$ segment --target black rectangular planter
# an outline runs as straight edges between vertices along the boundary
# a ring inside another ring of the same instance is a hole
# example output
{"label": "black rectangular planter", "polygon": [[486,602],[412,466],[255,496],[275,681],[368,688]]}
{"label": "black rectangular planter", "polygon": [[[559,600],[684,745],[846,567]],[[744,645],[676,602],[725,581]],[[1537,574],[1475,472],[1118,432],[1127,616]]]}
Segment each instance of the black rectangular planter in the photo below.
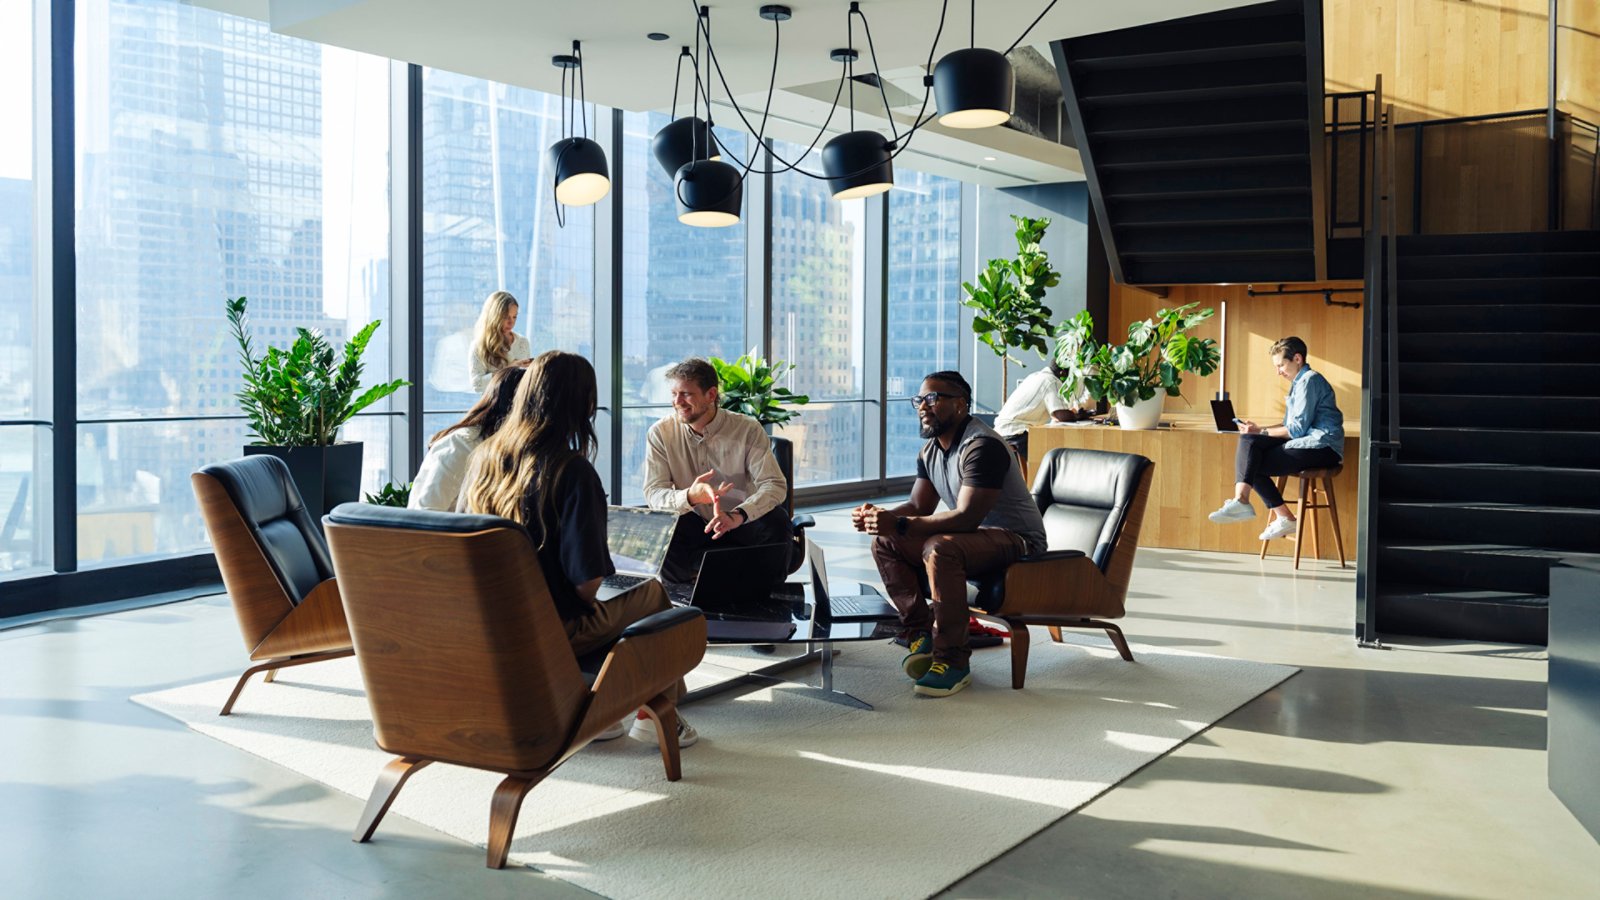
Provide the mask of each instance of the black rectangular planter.
{"label": "black rectangular planter", "polygon": [[320,527],[322,516],[340,503],[360,500],[363,444],[359,442],[345,442],[326,446],[294,447],[259,445],[245,445],[244,455],[270,454],[286,461],[308,512]]}

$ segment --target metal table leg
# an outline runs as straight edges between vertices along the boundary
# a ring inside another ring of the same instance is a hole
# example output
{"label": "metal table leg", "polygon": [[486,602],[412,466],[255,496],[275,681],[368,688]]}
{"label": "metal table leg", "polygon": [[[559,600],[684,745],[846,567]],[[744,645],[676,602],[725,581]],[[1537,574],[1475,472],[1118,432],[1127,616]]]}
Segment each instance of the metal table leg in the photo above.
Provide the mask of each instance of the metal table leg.
{"label": "metal table leg", "polygon": [[[860,709],[873,710],[871,705],[847,693],[835,690],[833,686],[833,657],[838,653],[830,640],[817,643],[807,642],[807,652],[774,663],[757,670],[688,692],[678,703],[679,708],[739,688],[750,689],[775,686],[788,686],[790,692]],[[779,673],[788,671],[813,661],[820,661],[821,686],[817,686],[790,679],[775,677]]]}

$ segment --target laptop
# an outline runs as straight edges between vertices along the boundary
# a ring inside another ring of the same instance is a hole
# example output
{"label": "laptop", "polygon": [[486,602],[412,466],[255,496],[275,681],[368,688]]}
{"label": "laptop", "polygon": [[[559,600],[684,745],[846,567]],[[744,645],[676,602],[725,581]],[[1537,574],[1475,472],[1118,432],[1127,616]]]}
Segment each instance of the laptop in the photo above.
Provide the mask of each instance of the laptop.
{"label": "laptop", "polygon": [[607,542],[616,573],[603,579],[596,595],[598,600],[605,601],[634,588],[645,581],[656,578],[668,550],[678,517],[674,513],[638,507],[607,506]]}
{"label": "laptop", "polygon": [[1239,432],[1239,427],[1234,409],[1230,399],[1210,400],[1210,404],[1216,427],[1218,432]]}
{"label": "laptop", "polygon": [[688,604],[701,609],[708,619],[791,622],[793,604],[786,595],[774,596],[776,587],[787,578],[790,543],[769,544],[709,550],[705,553]]}
{"label": "laptop", "polygon": [[808,551],[811,567],[816,619],[821,622],[834,621],[846,622],[855,621],[899,620],[899,612],[881,596],[864,594],[845,596],[835,596],[830,593],[823,548],[814,543],[809,543]]}

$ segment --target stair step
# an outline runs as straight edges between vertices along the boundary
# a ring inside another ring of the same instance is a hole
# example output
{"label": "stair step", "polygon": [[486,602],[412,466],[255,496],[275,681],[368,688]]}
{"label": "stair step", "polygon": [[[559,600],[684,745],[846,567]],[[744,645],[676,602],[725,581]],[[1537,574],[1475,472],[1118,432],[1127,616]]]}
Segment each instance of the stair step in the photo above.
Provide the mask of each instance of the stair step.
{"label": "stair step", "polygon": [[1407,463],[1445,462],[1460,463],[1473,462],[1594,469],[1600,466],[1600,432],[1584,431],[1471,428],[1415,427],[1403,424],[1399,430],[1402,447],[1399,458]]}
{"label": "stair step", "polygon": [[1310,186],[1302,187],[1251,187],[1148,191],[1140,193],[1106,194],[1106,203],[1179,200],[1188,199],[1210,201],[1265,197],[1276,198],[1290,198],[1310,195]]}
{"label": "stair step", "polygon": [[1534,395],[1402,393],[1399,399],[1400,421],[1410,426],[1481,427],[1572,430],[1582,431],[1600,428],[1600,398],[1555,397]]}
{"label": "stair step", "polygon": [[1140,285],[1208,284],[1262,282],[1313,282],[1316,277],[1314,257],[1310,249],[1303,252],[1278,251],[1268,255],[1241,256],[1213,252],[1173,259],[1141,259],[1136,257],[1124,259],[1123,272],[1126,283]]}
{"label": "stair step", "polygon": [[1249,248],[1253,251],[1280,250],[1310,251],[1313,245],[1314,230],[1310,219],[1295,219],[1260,225],[1243,225],[1235,223],[1221,223],[1207,227],[1199,227],[1192,223],[1117,229],[1117,247],[1123,256],[1199,251],[1235,255],[1239,248]]}
{"label": "stair step", "polygon": [[[1592,363],[1400,362],[1398,386],[1402,395],[1413,393],[1442,394],[1504,394],[1583,397],[1600,397],[1600,364]],[[1401,336],[1399,343],[1401,360],[1406,358],[1406,336]]]}
{"label": "stair step", "polygon": [[1511,277],[1447,278],[1421,280],[1407,280],[1399,285],[1399,305],[1462,304],[1476,299],[1485,300],[1490,299],[1513,305],[1537,302],[1572,304],[1586,304],[1593,308],[1600,305],[1600,276],[1515,276]]}
{"label": "stair step", "polygon": [[1544,645],[1548,634],[1548,599],[1528,592],[1459,589],[1445,584],[1388,584],[1374,592],[1372,600],[1377,606],[1378,631],[1382,634],[1404,634],[1474,641]]}
{"label": "stair step", "polygon": [[1263,97],[1223,98],[1199,101],[1177,101],[1081,109],[1086,131],[1092,146],[1100,133],[1125,131],[1130,129],[1164,127],[1207,127],[1252,126],[1284,120],[1297,120],[1301,129],[1309,131],[1306,94],[1302,92],[1297,95],[1275,95]]}
{"label": "stair step", "polygon": [[1288,96],[1303,99],[1307,92],[1302,61],[1298,80],[1199,87],[1186,85],[1180,79],[1168,83],[1174,85],[1163,89],[1125,90],[1095,94],[1079,91],[1079,107],[1085,109],[1103,109],[1112,107],[1160,104],[1188,104],[1215,101],[1247,101]]}
{"label": "stair step", "polygon": [[1277,131],[1243,136],[1228,134],[1200,134],[1183,141],[1123,139],[1099,142],[1095,147],[1094,162],[1097,168],[1146,162],[1178,166],[1190,163],[1204,164],[1208,161],[1289,155],[1306,156],[1309,151],[1309,130],[1296,131]]}
{"label": "stair step", "polygon": [[1482,332],[1434,332],[1419,334],[1402,334],[1397,347],[1401,363],[1426,362],[1450,362],[1469,359],[1500,363],[1540,363],[1592,358],[1600,344],[1600,332],[1542,332],[1523,331],[1494,333]]}
{"label": "stair step", "polygon": [[1299,82],[1299,92],[1304,95],[1307,71],[1303,45],[1291,44],[1281,53],[1271,56],[1239,60],[1210,59],[1105,71],[1076,67],[1074,84],[1081,104],[1087,99],[1098,102],[1123,97],[1137,97],[1177,89],[1195,91],[1248,87]]}
{"label": "stair step", "polygon": [[1258,43],[1274,43],[1304,40],[1303,6],[1297,2],[1276,2],[1258,4],[1081,36],[1068,41],[1072,57],[1096,58],[1109,56],[1163,54],[1190,48],[1235,46]]}
{"label": "stair step", "polygon": [[1382,501],[1442,501],[1516,503],[1600,509],[1600,468],[1585,468],[1485,463],[1412,463],[1402,454],[1401,460],[1386,460],[1380,463],[1378,483]]}
{"label": "stair step", "polygon": [[1081,70],[1086,73],[1165,67],[1218,64],[1304,54],[1306,48],[1302,39],[1273,42],[1260,42],[1232,45],[1181,48],[1157,52],[1121,53],[1108,55],[1075,57],[1071,59],[1071,67],[1075,73]]}
{"label": "stair step", "polygon": [[1308,192],[1310,187],[1309,159],[1298,157],[1281,162],[1252,162],[1243,166],[1217,166],[1124,170],[1115,170],[1103,173],[1100,179],[1102,193],[1111,196],[1132,196],[1179,193],[1185,195],[1201,192],[1211,195],[1228,196],[1221,192],[1275,190]]}
{"label": "stair step", "polygon": [[1600,276],[1600,251],[1574,251],[1519,253],[1442,254],[1421,256],[1408,256],[1402,251],[1398,258],[1398,276],[1401,282],[1400,290],[1403,296],[1409,284],[1417,280],[1456,279],[1467,277],[1511,277]]}
{"label": "stair step", "polygon": [[1540,232],[1409,235],[1397,236],[1397,248],[1401,258],[1429,255],[1456,255],[1472,253],[1498,254],[1521,252],[1593,251],[1600,248],[1600,231],[1549,231]]}
{"label": "stair step", "polygon": [[1224,202],[1215,197],[1105,198],[1109,218],[1115,227],[1130,225],[1182,224],[1263,218],[1311,219],[1311,196],[1303,192],[1289,193],[1275,192],[1230,198]]}
{"label": "stair step", "polygon": [[1542,596],[1548,594],[1550,565],[1574,555],[1573,551],[1493,543],[1449,542],[1382,542],[1379,551],[1378,577],[1386,584],[1426,584],[1445,585],[1471,590],[1506,592],[1521,596]]}
{"label": "stair step", "polygon": [[1207,123],[1176,125],[1129,125],[1120,127],[1095,130],[1089,136],[1091,142],[1147,139],[1156,138],[1188,138],[1197,136],[1234,135],[1254,135],[1259,133],[1288,132],[1303,135],[1309,130],[1307,119],[1290,117],[1270,120],[1244,121],[1229,123]]}
{"label": "stair step", "polygon": [[1167,229],[1178,228],[1187,229],[1240,228],[1254,226],[1293,227],[1310,226],[1310,218],[1306,216],[1260,216],[1258,217],[1220,218],[1175,221],[1147,221],[1119,222],[1117,226],[1118,246],[1122,244],[1121,234],[1125,231],[1131,232],[1150,229]]}
{"label": "stair step", "polygon": [[1527,545],[1578,551],[1591,551],[1600,545],[1600,510],[1560,506],[1534,506],[1485,502],[1409,501],[1382,500],[1379,504],[1378,534],[1385,543],[1419,539],[1439,541],[1488,542],[1503,540],[1509,534]]}
{"label": "stair step", "polygon": [[1592,305],[1565,303],[1537,304],[1511,304],[1495,302],[1483,304],[1400,305],[1396,311],[1402,346],[1408,336],[1422,333],[1471,331],[1479,332],[1587,330],[1594,327],[1597,312]]}
{"label": "stair step", "polygon": [[1307,154],[1300,152],[1248,155],[1199,159],[1172,159],[1168,158],[1118,162],[1096,162],[1096,168],[1102,171],[1117,172],[1174,170],[1188,171],[1218,168],[1263,166],[1284,164],[1295,165],[1309,165],[1309,158]]}

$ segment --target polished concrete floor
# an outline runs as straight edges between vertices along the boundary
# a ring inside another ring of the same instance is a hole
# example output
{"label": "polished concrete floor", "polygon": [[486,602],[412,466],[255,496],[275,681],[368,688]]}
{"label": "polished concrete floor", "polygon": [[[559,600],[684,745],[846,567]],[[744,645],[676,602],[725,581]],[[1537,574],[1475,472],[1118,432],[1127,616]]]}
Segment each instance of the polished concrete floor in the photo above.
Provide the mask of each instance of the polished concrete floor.
{"label": "polished concrete floor", "polygon": [[[1404,643],[1386,651],[1357,650],[1351,637],[1353,571],[1310,562],[1295,574],[1284,559],[1148,549],[1139,553],[1125,628],[1133,641],[1294,665],[1303,672],[945,891],[959,897],[1600,897],[1600,849],[1545,787],[1544,655],[1529,648]],[[206,737],[128,701],[128,695],[237,672],[245,663],[227,600],[214,597],[138,611],[46,623],[0,633],[0,897],[183,897],[579,897],[587,893],[528,869],[487,871],[478,850],[395,816],[387,819],[377,841],[363,847],[348,840],[361,802]],[[877,580],[863,542],[840,513],[828,513],[817,527],[835,579]],[[960,820],[921,823],[910,812],[883,836],[886,854],[900,841],[960,841]],[[946,703],[971,703],[1007,685],[983,683]],[[773,885],[773,897],[806,895],[804,885]],[[941,888],[912,881],[904,893],[913,898]],[[693,749],[685,753],[686,777],[692,781]]]}

